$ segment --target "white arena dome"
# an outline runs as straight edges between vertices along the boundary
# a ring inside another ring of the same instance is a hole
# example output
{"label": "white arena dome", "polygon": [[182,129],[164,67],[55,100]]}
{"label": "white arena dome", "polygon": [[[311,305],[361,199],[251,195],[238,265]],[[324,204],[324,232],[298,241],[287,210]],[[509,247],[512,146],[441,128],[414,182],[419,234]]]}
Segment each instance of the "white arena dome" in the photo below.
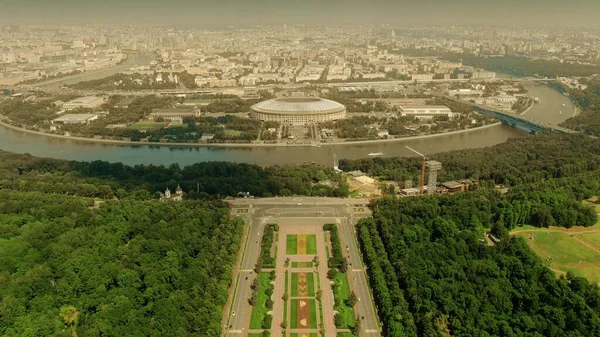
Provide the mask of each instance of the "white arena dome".
{"label": "white arena dome", "polygon": [[258,120],[267,121],[275,121],[285,123],[299,124],[323,122],[346,118],[346,107],[340,103],[330,100],[314,97],[285,97],[272,99],[255,104],[251,108],[253,118]]}

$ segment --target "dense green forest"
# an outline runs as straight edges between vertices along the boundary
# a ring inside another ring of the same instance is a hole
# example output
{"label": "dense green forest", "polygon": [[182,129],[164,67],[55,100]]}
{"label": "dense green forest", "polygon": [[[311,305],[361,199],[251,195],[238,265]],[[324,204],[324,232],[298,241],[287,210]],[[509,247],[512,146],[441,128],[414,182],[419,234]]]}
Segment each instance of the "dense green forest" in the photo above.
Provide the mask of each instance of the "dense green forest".
{"label": "dense green forest", "polygon": [[164,191],[167,187],[173,190],[180,184],[189,199],[203,199],[236,196],[238,192],[250,192],[253,196],[296,195],[329,196],[348,196],[349,187],[342,177],[331,169],[316,165],[300,166],[299,165],[262,167],[255,165],[224,162],[211,162],[199,163],[181,168],[176,163],[168,167],[149,165],[126,166],[121,163],[109,163],[104,161],[78,162],[36,157],[0,151],[0,189],[10,189],[22,191],[34,191],[110,199],[116,197],[120,199],[127,198],[142,200],[157,198],[157,192]]}
{"label": "dense green forest", "polygon": [[[534,182],[554,178],[567,177],[577,173],[592,171],[600,169],[600,140],[581,135],[540,134],[536,136],[509,139],[507,142],[490,147],[475,149],[469,149],[433,154],[430,158],[442,162],[443,168],[438,175],[440,181],[469,178],[473,178],[511,186],[517,184]],[[420,176],[421,158],[415,158],[396,157],[394,158],[373,158],[353,160],[340,160],[339,166],[343,171],[359,170],[386,180],[394,180],[401,183],[410,178],[416,184]]]}
{"label": "dense green forest", "polygon": [[580,90],[568,89],[561,87],[558,89],[564,92],[568,92],[572,99],[581,109],[582,113],[575,117],[569,119],[560,125],[592,136],[600,137],[600,78],[597,77],[590,80],[582,80],[582,83],[588,86],[585,90]]}
{"label": "dense green forest", "polygon": [[[518,224],[554,225],[562,222],[539,223],[544,220],[569,214],[578,225],[590,225],[596,222],[596,212],[575,201],[572,194],[583,184],[587,190],[586,197],[598,190],[598,177],[597,173],[594,180],[568,178],[560,179],[542,189],[538,186],[525,187],[503,196],[491,189],[482,189],[475,192],[417,198],[381,199],[373,205],[374,213],[372,219],[361,220],[357,226],[358,237],[386,336],[600,336],[600,289],[586,280],[569,274],[558,279],[527,246],[523,239],[509,236],[506,231]],[[484,228],[490,228],[502,240],[498,245],[488,247],[483,239]]]}
{"label": "dense green forest", "polygon": [[222,309],[227,297],[235,257],[240,245],[243,222],[229,219],[228,209],[218,202],[187,201],[176,203],[126,200],[106,202],[95,208],[91,199],[46,193],[9,191],[4,189],[0,191],[0,317],[0,336],[219,336]]}

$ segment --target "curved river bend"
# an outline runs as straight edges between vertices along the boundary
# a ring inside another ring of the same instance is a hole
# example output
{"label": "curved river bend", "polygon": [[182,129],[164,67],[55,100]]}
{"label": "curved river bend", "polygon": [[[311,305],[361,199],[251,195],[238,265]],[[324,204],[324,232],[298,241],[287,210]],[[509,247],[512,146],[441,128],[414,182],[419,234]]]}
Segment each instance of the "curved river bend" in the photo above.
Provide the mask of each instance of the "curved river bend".
{"label": "curved river bend", "polygon": [[[18,153],[29,153],[36,156],[57,158],[82,161],[103,160],[111,162],[120,162],[130,165],[143,164],[166,165],[177,163],[183,166],[205,161],[226,161],[251,163],[264,166],[279,164],[296,164],[304,162],[312,162],[332,166],[334,153],[338,159],[346,158],[355,159],[368,157],[369,153],[381,152],[388,156],[409,156],[414,155],[404,147],[407,145],[425,154],[430,154],[453,150],[491,146],[504,142],[509,138],[527,136],[523,132],[501,124],[489,127],[462,133],[441,135],[434,137],[380,143],[350,144],[316,147],[263,147],[241,148],[197,147],[182,147],[139,145],[122,145],[106,144],[55,138],[21,132],[0,126],[0,149]],[[540,97],[542,101],[527,112],[527,116],[538,120],[557,123],[572,116],[574,107],[567,97],[544,86],[532,86],[527,84],[532,96]]]}

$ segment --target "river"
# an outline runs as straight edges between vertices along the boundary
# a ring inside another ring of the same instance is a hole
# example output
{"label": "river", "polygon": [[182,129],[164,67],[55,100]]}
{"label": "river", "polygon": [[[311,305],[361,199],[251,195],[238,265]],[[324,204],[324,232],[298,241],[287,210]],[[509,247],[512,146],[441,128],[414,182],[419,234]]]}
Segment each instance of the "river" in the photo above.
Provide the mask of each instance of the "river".
{"label": "river", "polygon": [[[194,147],[182,147],[139,145],[114,145],[55,138],[25,133],[0,126],[0,149],[20,153],[29,153],[36,156],[58,158],[83,161],[100,160],[119,162],[130,165],[143,164],[166,165],[177,163],[183,166],[205,161],[225,161],[251,163],[264,166],[279,164],[295,164],[309,161],[331,166],[335,155],[338,159],[347,158],[351,159],[366,158],[369,153],[382,152],[385,156],[410,156],[414,154],[406,149],[405,144],[427,155],[452,150],[487,147],[505,142],[508,138],[527,136],[524,132],[502,125],[498,125],[462,133],[441,135],[435,137],[378,143],[360,144],[349,144],[315,147],[264,147],[242,148]],[[527,83],[526,86],[532,96],[539,97],[541,102],[528,111],[526,116],[545,122],[559,123],[573,115],[574,107],[567,97],[543,85]]]}
{"label": "river", "polygon": [[81,82],[94,80],[103,78],[114,75],[114,74],[128,70],[133,67],[149,65],[152,60],[154,60],[154,56],[147,54],[131,54],[123,64],[116,66],[95,70],[91,70],[83,73],[65,77],[38,84],[36,86],[41,88],[50,89],[57,89],[65,85],[72,85]]}

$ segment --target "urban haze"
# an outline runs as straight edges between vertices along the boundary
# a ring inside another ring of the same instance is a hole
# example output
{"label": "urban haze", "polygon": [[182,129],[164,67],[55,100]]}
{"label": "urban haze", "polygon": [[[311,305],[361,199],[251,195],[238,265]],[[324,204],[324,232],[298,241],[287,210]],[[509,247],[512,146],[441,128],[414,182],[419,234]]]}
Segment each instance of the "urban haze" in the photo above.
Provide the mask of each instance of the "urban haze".
{"label": "urban haze", "polygon": [[32,336],[331,337],[600,336],[600,34],[598,1],[510,0],[242,1],[0,0],[0,336]]}

